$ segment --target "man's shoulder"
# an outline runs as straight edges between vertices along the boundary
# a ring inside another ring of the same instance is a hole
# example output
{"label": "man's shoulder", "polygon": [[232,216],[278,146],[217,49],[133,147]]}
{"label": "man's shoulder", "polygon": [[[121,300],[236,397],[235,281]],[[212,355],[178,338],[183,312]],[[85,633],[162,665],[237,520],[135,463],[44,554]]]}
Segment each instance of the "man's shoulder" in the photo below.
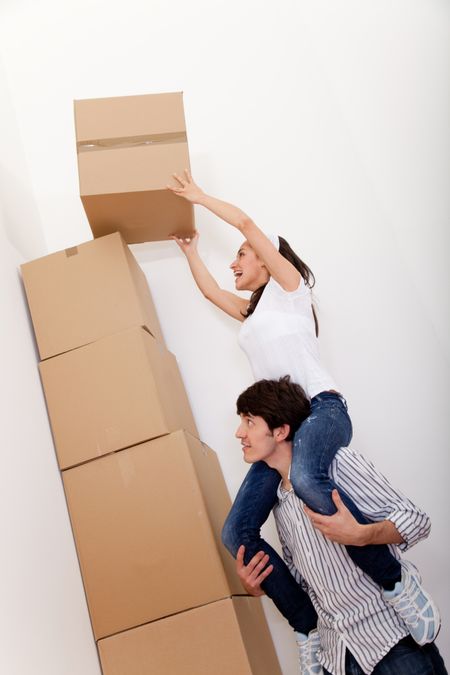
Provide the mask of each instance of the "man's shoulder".
{"label": "man's shoulder", "polygon": [[339,473],[340,470],[350,465],[355,468],[361,468],[374,467],[373,463],[361,453],[349,446],[339,448],[331,464],[331,469],[335,472]]}

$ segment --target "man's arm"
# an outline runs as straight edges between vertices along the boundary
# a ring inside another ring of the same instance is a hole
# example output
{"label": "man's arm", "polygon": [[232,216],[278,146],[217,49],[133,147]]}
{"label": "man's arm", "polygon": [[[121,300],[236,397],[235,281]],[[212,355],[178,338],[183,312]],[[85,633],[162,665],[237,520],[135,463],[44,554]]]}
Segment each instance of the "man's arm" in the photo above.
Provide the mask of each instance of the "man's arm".
{"label": "man's arm", "polygon": [[[241,545],[238,550],[236,558],[236,569],[241,582],[247,593],[257,597],[265,594],[260,585],[264,580],[273,570],[273,565],[269,564],[270,562],[269,556],[260,550],[245,566],[244,560],[245,546]],[[287,546],[277,521],[276,522],[277,530],[281,545],[283,558],[289,570],[298,584],[301,584],[305,591],[307,589],[307,585],[297,568],[295,566],[290,551]]]}
{"label": "man's arm", "polygon": [[[406,550],[428,536],[431,528],[431,522],[427,514],[399,491],[391,485],[387,479],[376,469],[372,463],[350,448],[340,448],[330,468],[330,475],[337,485],[341,488],[351,497],[362,513],[371,523],[362,527],[371,527],[367,533],[376,540],[367,543],[397,543],[401,550]],[[393,526],[401,538],[401,541],[387,541],[391,536],[396,537]]]}
{"label": "man's arm", "polygon": [[242,585],[248,594],[257,597],[266,595],[260,585],[264,580],[273,570],[273,565],[268,565],[269,559],[268,555],[261,551],[254,555],[246,566],[244,560],[245,546],[241,545],[238,550],[236,558],[236,569]]}
{"label": "man's arm", "polygon": [[310,519],[314,527],[320,531],[327,539],[343,545],[364,546],[370,544],[403,544],[404,540],[393,522],[388,520],[367,524],[362,524],[357,521],[343,502],[337,490],[333,490],[332,497],[337,509],[336,513],[330,516],[324,516],[313,511],[305,505],[304,510]]}

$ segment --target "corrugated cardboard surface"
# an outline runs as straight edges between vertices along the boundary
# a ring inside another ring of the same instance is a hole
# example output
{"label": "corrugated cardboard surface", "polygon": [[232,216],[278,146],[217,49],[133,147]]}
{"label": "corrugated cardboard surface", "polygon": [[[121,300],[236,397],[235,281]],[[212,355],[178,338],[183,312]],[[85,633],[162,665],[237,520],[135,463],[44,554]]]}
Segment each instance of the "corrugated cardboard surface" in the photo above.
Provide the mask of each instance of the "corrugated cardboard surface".
{"label": "corrugated cardboard surface", "polygon": [[134,96],[86,99],[74,101],[77,142],[85,142],[95,139],[134,136],[141,136],[147,134],[158,134],[186,130],[181,92],[158,94],[149,94]]}
{"label": "corrugated cardboard surface", "polygon": [[[260,603],[257,598],[243,598],[245,605],[239,597],[224,600],[172,616],[98,642],[99,651],[104,675],[282,675]],[[243,631],[240,625],[243,613],[249,619]]]}
{"label": "corrugated cardboard surface", "polygon": [[241,594],[243,590],[235,570],[235,561],[223,545],[221,541],[221,531],[226,518],[231,508],[231,503],[217,455],[205,444],[187,433],[186,438],[189,445],[191,456],[209,515],[218,549],[230,584],[231,592],[235,594]]}
{"label": "corrugated cardboard surface", "polygon": [[151,192],[129,192],[114,194],[83,196],[82,201],[92,230],[95,237],[100,237],[117,230],[121,232],[125,240],[130,244],[148,241],[159,241],[166,240],[173,234],[183,238],[193,236],[194,230],[194,218],[192,205],[166,189]]}
{"label": "corrugated cardboard surface", "polygon": [[[165,616],[227,597],[240,585],[236,576],[227,578],[217,544],[220,533],[212,530],[218,526],[202,494],[203,471],[196,470],[192,457],[195,439],[187,439],[187,433],[179,432],[95,460],[63,472],[64,485],[94,632],[97,639],[128,629]],[[230,508],[230,501],[225,489],[221,489],[216,496],[216,509],[225,512]],[[220,472],[218,465],[207,458],[209,472]],[[199,442],[195,466],[201,461],[202,446]],[[211,479],[217,484],[224,480],[221,476],[213,475]]]}
{"label": "corrugated cardboard surface", "polygon": [[144,274],[118,232],[38,259],[22,265],[22,275],[41,359],[45,359],[89,343],[98,339],[134,326],[146,326],[150,332],[162,342],[163,340],[158,318]]}
{"label": "corrugated cardboard surface", "polygon": [[194,229],[194,214],[192,205],[166,189],[166,184],[173,184],[172,173],[181,173],[190,166],[182,97],[182,93],[107,98],[75,101],[75,116],[80,186],[80,194],[94,236],[99,237],[116,230],[120,231],[127,242],[132,243],[167,239],[171,235],[192,236]]}
{"label": "corrugated cardboard surface", "polygon": [[240,629],[242,635],[245,643],[252,673],[258,675],[281,675],[281,671],[270,633],[260,601],[256,603],[257,598],[245,597],[234,597],[233,603]]}
{"label": "corrugated cardboard surface", "polygon": [[40,363],[40,370],[60,468],[64,469],[111,452],[184,428],[197,436],[197,430],[175,358],[166,348],[144,329],[137,327],[105,338]]}

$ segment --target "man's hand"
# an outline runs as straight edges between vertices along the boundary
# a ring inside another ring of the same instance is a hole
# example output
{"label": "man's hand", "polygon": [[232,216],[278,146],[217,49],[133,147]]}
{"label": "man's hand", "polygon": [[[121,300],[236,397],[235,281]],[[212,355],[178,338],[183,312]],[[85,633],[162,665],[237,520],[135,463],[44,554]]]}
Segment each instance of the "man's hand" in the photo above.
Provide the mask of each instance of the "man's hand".
{"label": "man's hand", "polygon": [[332,493],[332,499],[337,509],[336,513],[330,516],[322,515],[311,510],[305,504],[303,508],[306,514],[310,519],[314,527],[320,531],[327,539],[343,545],[350,545],[361,546],[366,544],[365,537],[365,525],[361,524],[357,521],[343,502],[337,490],[335,488]]}
{"label": "man's hand", "polygon": [[236,566],[237,572],[243,586],[247,593],[256,597],[265,595],[260,585],[264,580],[273,570],[273,565],[266,566],[269,561],[269,556],[262,551],[258,552],[249,562],[247,566],[244,563],[244,558],[245,546],[241,545],[238,550],[236,560]]}

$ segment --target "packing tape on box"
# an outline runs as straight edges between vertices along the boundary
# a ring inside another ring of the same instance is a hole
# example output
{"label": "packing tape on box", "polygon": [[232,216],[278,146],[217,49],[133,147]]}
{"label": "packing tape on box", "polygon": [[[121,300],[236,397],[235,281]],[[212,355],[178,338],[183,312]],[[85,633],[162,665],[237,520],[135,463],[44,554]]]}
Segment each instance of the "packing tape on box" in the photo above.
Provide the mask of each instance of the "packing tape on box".
{"label": "packing tape on box", "polygon": [[105,150],[136,147],[139,146],[178,143],[187,142],[187,137],[186,132],[170,132],[166,133],[142,135],[138,136],[99,139],[91,140],[86,140],[77,142],[77,153]]}

